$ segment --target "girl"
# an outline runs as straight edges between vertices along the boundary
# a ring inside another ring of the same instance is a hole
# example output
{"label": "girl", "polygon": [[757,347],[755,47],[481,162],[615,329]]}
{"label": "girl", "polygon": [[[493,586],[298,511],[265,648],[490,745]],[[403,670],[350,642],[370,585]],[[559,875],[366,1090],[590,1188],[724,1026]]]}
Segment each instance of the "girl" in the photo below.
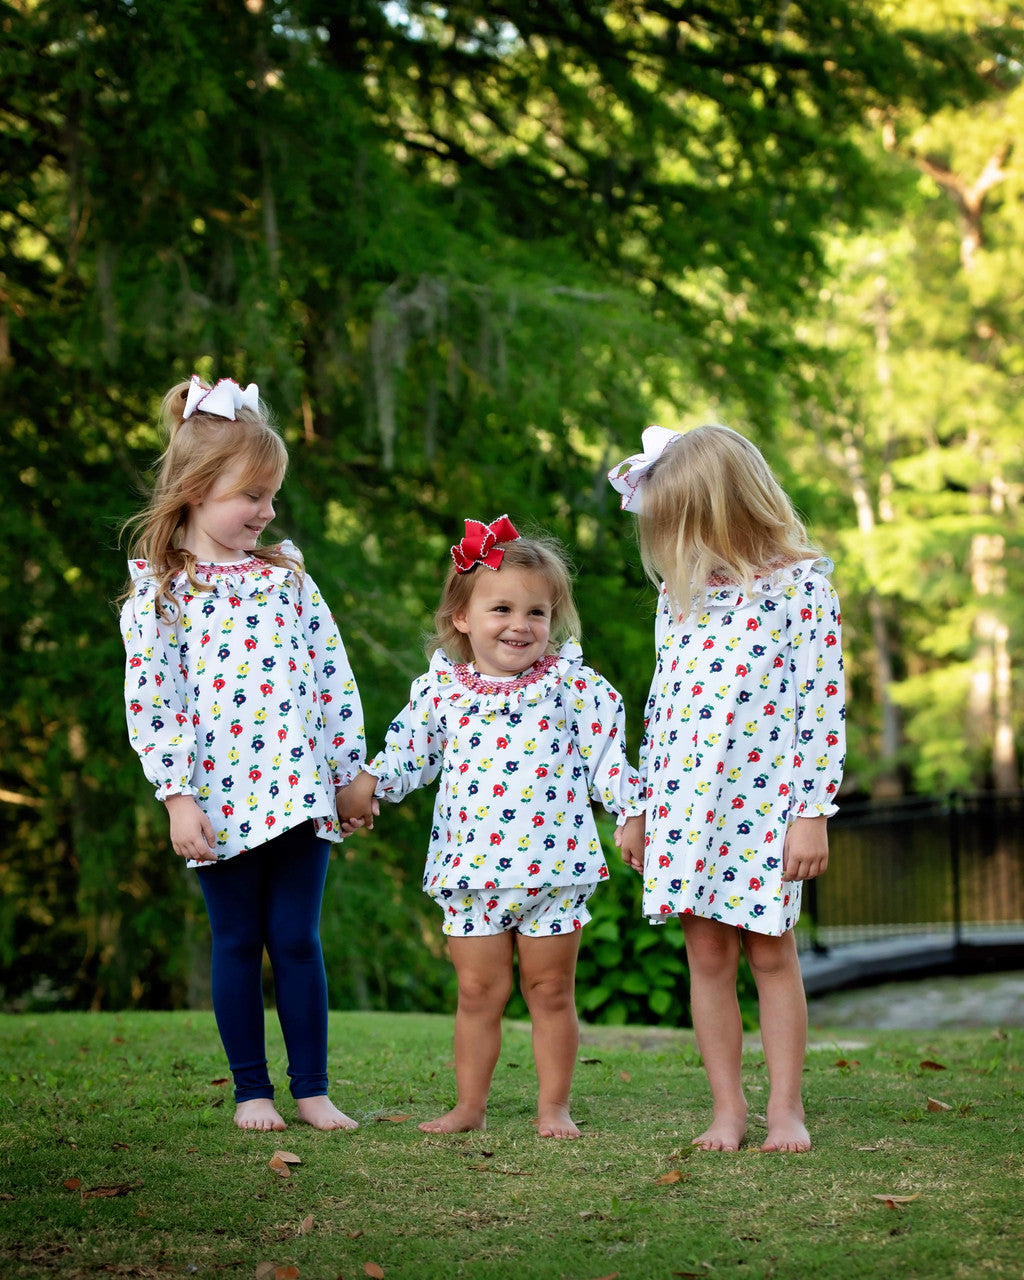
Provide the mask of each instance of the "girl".
{"label": "girl", "polygon": [[356,686],[334,621],[293,543],[260,546],[287,463],[285,445],[268,420],[254,383],[243,390],[226,378],[211,389],[194,377],[168,392],[161,411],[169,441],[148,506],[128,526],[133,532],[130,591],[121,611],[121,628],[127,655],[125,690],[130,740],[168,813],[172,848],[197,871],[212,929],[212,1003],[234,1080],[237,1125],[244,1129],[283,1130],[267,1068],[261,972],[264,947],[269,954],[298,1118],[322,1130],[356,1127],[327,1097],[326,1051],[327,991],[318,927],[330,842],[341,839],[335,790],[356,775],[363,757],[362,713]]}
{"label": "girl", "polygon": [[653,923],[678,914],[685,932],[694,1028],[713,1096],[713,1123],[693,1142],[704,1149],[737,1150],[745,1135],[747,1108],[741,1085],[742,1027],[735,986],[741,946],[756,982],[770,1090],[764,1150],[804,1151],[810,1148],[800,1091],[808,1018],[793,929],[799,914],[801,883],[824,872],[828,862],[827,817],[833,813],[844,760],[844,684],[838,599],[826,576],[832,565],[810,545],[801,522],[755,446],[731,429],[712,424],[680,435],[655,426],[643,432],[643,450],[608,473],[625,509],[638,513],[641,553],[647,573],[661,585],[656,631],[656,666],[648,700],[641,763],[647,805],[646,854],[624,839],[622,856],[644,874],[643,912]]}
{"label": "girl", "polygon": [[374,795],[395,801],[441,776],[422,887],[444,911],[444,926],[458,981],[455,1045],[457,1100],[453,1110],[418,1127],[431,1133],[484,1129],[487,1098],[501,1043],[501,1017],[512,987],[513,957],[518,954],[521,987],[530,1011],[538,1086],[537,1134],[574,1140],[581,1133],[570,1116],[569,1097],[578,1044],[574,983],[580,929],[591,918],[585,906],[597,883],[608,875],[589,801],[599,798],[608,810],[642,828],[638,806],[639,778],[625,760],[623,707],[618,693],[582,661],[581,649],[569,636],[579,631],[568,568],[554,543],[520,536],[505,515],[489,525],[466,519],[464,538],[455,548],[429,646],[431,669],[413,683],[409,704],[390,726],[384,749],[343,793],[339,809],[347,828],[372,823]]}

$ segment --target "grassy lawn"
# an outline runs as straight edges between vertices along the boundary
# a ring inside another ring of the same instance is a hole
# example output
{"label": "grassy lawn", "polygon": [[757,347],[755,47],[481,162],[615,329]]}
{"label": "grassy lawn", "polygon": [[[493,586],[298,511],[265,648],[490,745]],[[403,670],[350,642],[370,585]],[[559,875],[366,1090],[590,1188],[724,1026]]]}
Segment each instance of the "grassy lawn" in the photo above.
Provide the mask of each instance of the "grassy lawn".
{"label": "grassy lawn", "polygon": [[[362,1124],[355,1134],[317,1132],[296,1124],[281,1134],[242,1133],[233,1126],[230,1085],[211,1014],[30,1014],[0,1017],[0,1274],[4,1279],[105,1276],[278,1277],[283,1280],[491,1278],[562,1280],[776,1277],[802,1280],[1022,1276],[1024,1184],[1024,1031],[813,1033],[805,1079],[813,1152],[802,1156],[759,1153],[764,1122],[752,1121],[748,1148],[734,1154],[696,1153],[688,1142],[706,1123],[706,1084],[690,1033],[664,1030],[587,1028],[576,1077],[574,1115],[586,1133],[577,1143],[537,1139],[531,1128],[534,1086],[528,1027],[509,1024],[485,1133],[427,1137],[415,1126],[453,1101],[450,1019],[431,1015],[331,1014],[331,1096]],[[755,1045],[745,1075],[754,1112],[763,1109],[766,1080]],[[284,1079],[279,1040],[272,1040],[275,1078]],[[279,1148],[302,1161],[271,1167]],[[286,1120],[294,1114],[286,1091],[277,1098]]]}

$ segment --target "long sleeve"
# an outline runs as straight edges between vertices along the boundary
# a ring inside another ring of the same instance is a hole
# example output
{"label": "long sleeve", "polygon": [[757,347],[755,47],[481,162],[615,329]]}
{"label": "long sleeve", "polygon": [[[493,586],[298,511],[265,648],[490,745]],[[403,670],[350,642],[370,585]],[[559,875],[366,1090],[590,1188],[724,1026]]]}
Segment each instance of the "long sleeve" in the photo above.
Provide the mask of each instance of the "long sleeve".
{"label": "long sleeve", "polygon": [[838,596],[828,579],[818,573],[812,573],[793,602],[794,618],[792,671],[796,682],[797,708],[796,741],[797,745],[796,770],[797,794],[794,798],[793,816],[829,816],[837,810],[836,800],[845,761],[845,685],[841,637],[841,616]]}
{"label": "long sleeve", "polygon": [[383,749],[364,768],[379,779],[376,794],[395,804],[414,790],[430,785],[437,778],[442,762],[443,742],[434,717],[434,702],[429,674],[418,678],[412,685],[408,704],[390,724]]}
{"label": "long sleeve", "polygon": [[120,627],[126,653],[124,690],[128,731],[131,744],[140,758],[145,775],[154,786],[156,797],[162,799],[175,794],[197,795],[192,779],[198,748],[195,731],[183,697],[178,640],[175,626],[158,618],[153,597],[144,590],[133,595],[121,609]]}
{"label": "long sleeve", "polygon": [[336,623],[315,582],[308,573],[304,573],[297,607],[316,681],[323,720],[328,767],[334,787],[346,785],[360,772],[365,755],[364,721],[359,693],[350,663]]}
{"label": "long sleeve", "polygon": [[580,667],[571,680],[564,686],[572,736],[585,763],[590,797],[618,817],[634,816],[643,812],[640,776],[627,759],[625,746],[626,716],[621,696],[610,684],[589,667]]}

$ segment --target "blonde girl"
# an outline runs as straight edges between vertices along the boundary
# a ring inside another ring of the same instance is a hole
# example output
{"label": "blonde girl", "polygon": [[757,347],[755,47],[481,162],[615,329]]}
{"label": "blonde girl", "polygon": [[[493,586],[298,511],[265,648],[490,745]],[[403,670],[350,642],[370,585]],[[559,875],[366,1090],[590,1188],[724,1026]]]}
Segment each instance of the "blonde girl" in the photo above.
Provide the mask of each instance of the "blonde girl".
{"label": "blonde girl", "polygon": [[253,383],[244,389],[226,378],[211,388],[196,376],[167,392],[161,415],[168,439],[150,501],[128,527],[132,533],[130,588],[120,616],[126,656],[125,699],[130,740],[168,816],[173,850],[196,870],[212,928],[212,1003],[234,1080],[236,1124],[243,1129],[281,1130],[286,1124],[274,1104],[265,1048],[262,970],[264,948],[271,963],[297,1118],[322,1130],[356,1127],[327,1097],[327,989],[318,929],[330,842],[342,839],[335,792],[358,772],[364,755],[361,705],[342,642],[328,608],[292,542],[261,544],[287,465],[287,452]]}
{"label": "blonde girl", "polygon": [[394,802],[440,778],[422,887],[444,911],[443,928],[459,981],[455,1031],[456,1105],[419,1128],[430,1133],[484,1129],[489,1088],[501,1045],[501,1017],[512,988],[514,958],[518,956],[520,985],[530,1011],[538,1085],[537,1134],[571,1140],[581,1134],[570,1113],[570,1091],[579,1039],[573,985],[581,928],[590,918],[586,903],[607,872],[590,802],[597,799],[620,820],[638,824],[638,777],[625,758],[623,705],[617,692],[582,660],[569,571],[558,546],[543,538],[521,537],[506,515],[488,525],[467,519],[464,539],[452,549],[452,561],[435,619],[430,669],[413,684],[408,704],[391,723],[383,750],[341,797],[341,817],[353,825],[371,824],[374,795]]}
{"label": "blonde girl", "polygon": [[742,1026],[735,987],[741,948],[756,982],[770,1090],[763,1150],[804,1151],[810,1146],[800,1090],[808,1018],[793,929],[799,914],[802,883],[824,872],[828,862],[827,819],[834,812],[844,759],[844,684],[838,599],[827,576],[832,566],[810,542],[787,497],[753,443],[726,427],[710,424],[681,434],[650,426],[643,434],[643,449],[608,473],[625,509],[637,513],[642,563],[661,591],[655,628],[656,664],[647,706],[641,764],[646,800],[645,849],[623,838],[623,857],[644,874],[643,911],[653,924],[678,915],[686,937],[693,1023],[712,1093],[713,1121],[693,1142],[704,1149],[737,1150],[745,1138],[748,1111],[741,1080]]}

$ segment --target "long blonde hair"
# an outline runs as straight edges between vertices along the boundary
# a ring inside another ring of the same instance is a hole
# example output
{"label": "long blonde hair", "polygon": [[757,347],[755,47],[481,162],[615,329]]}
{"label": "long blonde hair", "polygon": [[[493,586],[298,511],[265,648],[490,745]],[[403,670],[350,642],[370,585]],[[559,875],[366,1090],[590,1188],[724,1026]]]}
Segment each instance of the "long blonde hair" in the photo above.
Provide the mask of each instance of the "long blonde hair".
{"label": "long blonde hair", "polygon": [[580,637],[580,622],[572,593],[572,570],[561,545],[552,538],[534,535],[495,544],[505,552],[498,571],[477,565],[467,573],[459,573],[452,563],[443,587],[441,600],[434,616],[434,631],[425,644],[427,657],[440,648],[453,660],[471,662],[473,655],[470,638],[454,626],[453,617],[467,608],[480,574],[500,573],[506,568],[524,569],[542,574],[551,588],[552,604],[548,652],[556,652],[565,639]]}
{"label": "long blonde hair", "polygon": [[[159,461],[156,480],[146,507],[123,526],[122,535],[130,537],[129,558],[147,561],[156,583],[156,597],[160,611],[169,621],[177,617],[181,607],[172,590],[173,580],[184,571],[193,592],[207,591],[210,587],[197,579],[195,555],[180,545],[181,531],[187,519],[190,505],[202,501],[225,469],[245,459],[238,486],[240,490],[260,480],[275,489],[283,479],[288,463],[287,450],[262,401],[258,412],[245,407],[237,409],[235,421],[197,410],[187,419],[182,418],[190,383],[184,382],[173,386],[163,399],[159,416],[169,443]],[[253,557],[280,566],[298,568],[295,560],[274,546],[253,550]]]}
{"label": "long blonde hair", "polygon": [[754,577],[820,554],[759,450],[738,432],[721,425],[703,425],[684,434],[670,444],[644,476],[642,507],[638,522],[641,556],[646,573],[657,585],[664,580],[674,612],[681,615],[690,612],[702,598],[709,582],[716,577],[750,588]]}

